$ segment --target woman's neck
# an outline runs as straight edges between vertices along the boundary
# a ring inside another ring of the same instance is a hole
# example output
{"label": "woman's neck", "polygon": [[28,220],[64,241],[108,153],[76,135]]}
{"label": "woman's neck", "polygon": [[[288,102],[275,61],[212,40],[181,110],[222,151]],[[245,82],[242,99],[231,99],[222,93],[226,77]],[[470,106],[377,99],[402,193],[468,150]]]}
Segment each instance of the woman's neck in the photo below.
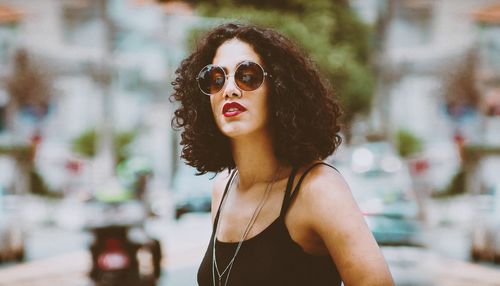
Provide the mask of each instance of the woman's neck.
{"label": "woman's neck", "polygon": [[[239,190],[242,191],[246,190],[256,184],[263,183],[268,183],[274,179],[278,175],[284,174],[283,170],[286,169],[279,161],[274,154],[273,146],[271,138],[266,134],[259,135],[245,138],[232,139],[232,152],[235,163],[239,173]],[[276,173],[280,170],[279,174]]]}

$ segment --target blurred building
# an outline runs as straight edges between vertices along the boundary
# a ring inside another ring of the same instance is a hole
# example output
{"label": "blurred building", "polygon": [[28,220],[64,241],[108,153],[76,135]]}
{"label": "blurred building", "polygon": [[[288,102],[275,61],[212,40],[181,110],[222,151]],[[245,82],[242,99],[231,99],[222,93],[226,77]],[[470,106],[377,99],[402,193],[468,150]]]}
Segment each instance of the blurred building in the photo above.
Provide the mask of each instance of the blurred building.
{"label": "blurred building", "polygon": [[12,48],[15,42],[18,30],[18,26],[23,17],[22,12],[15,8],[8,5],[0,5],[0,131],[4,129],[6,124],[6,110],[9,98],[5,85],[3,83],[3,79],[6,77],[8,61],[12,54]]}
{"label": "blurred building", "polygon": [[[444,100],[446,77],[458,69],[469,52],[477,47],[477,32],[472,12],[485,5],[496,1],[481,0],[477,1],[457,0],[405,0],[401,1],[387,0],[372,0],[368,1],[352,1],[353,5],[365,20],[374,26],[385,25],[383,50],[378,61],[383,62],[379,83],[374,119],[380,128],[388,128],[390,134],[399,128],[407,128],[426,140],[444,139],[453,135],[455,126],[449,127]],[[478,126],[473,120],[474,115],[463,113],[457,121],[468,121],[461,127],[467,135],[474,136]],[[388,118],[383,118],[385,113]]]}
{"label": "blurred building", "polygon": [[[169,100],[174,71],[187,52],[185,37],[191,27],[210,21],[194,16],[190,6],[181,2],[170,1],[164,4],[158,4],[154,1],[132,0],[44,0],[30,1],[2,0],[0,11],[0,76],[11,72],[12,53],[22,47],[53,76],[54,98],[52,113],[42,121],[35,124],[18,114],[15,119],[17,130],[4,130],[2,137],[18,137],[21,141],[29,138],[38,130],[43,137],[36,165],[50,186],[61,188],[68,177],[67,164],[80,159],[72,153],[70,146],[72,140],[86,130],[102,126],[103,118],[107,118],[115,131],[136,130],[138,135],[128,150],[131,157],[147,158],[153,167],[158,188],[166,189],[170,185],[172,176],[181,164],[179,160],[179,136],[169,125],[175,107]],[[2,91],[0,84],[0,103],[8,100],[8,94]],[[109,68],[109,82],[103,72]],[[15,18],[16,24],[11,24],[11,18]],[[24,11],[25,15],[21,18],[20,11]]]}
{"label": "blurred building", "polygon": [[476,22],[478,33],[479,65],[476,72],[477,74],[478,85],[481,91],[481,113],[483,116],[483,143],[496,145],[500,146],[500,52],[500,3],[491,5],[487,5],[475,11],[473,15]]}
{"label": "blurred building", "polygon": [[23,17],[22,11],[8,5],[4,5],[0,4],[0,59],[2,64],[4,65],[9,61],[7,61],[11,46],[13,44],[15,35],[16,35],[16,30]]}
{"label": "blurred building", "polygon": [[480,112],[481,124],[479,140],[469,142],[466,146],[466,158],[467,179],[468,189],[476,193],[483,192],[491,192],[498,183],[498,171],[500,168],[500,3],[484,5],[474,11],[473,16],[476,24],[478,52],[479,56],[479,63],[475,71],[478,86],[480,93]]}
{"label": "blurred building", "polygon": [[480,8],[499,2],[492,0],[469,1],[465,0],[374,0],[364,1],[352,0],[352,5],[363,19],[373,27],[376,32],[376,41],[380,41],[376,64],[378,68],[378,81],[371,121],[372,128],[392,137],[399,129],[408,130],[424,141],[425,148],[423,156],[429,160],[431,169],[429,175],[435,188],[442,189],[447,185],[460,166],[457,142],[482,142],[497,133],[492,130],[484,132],[482,116],[478,111],[482,101],[481,88],[477,86],[475,68],[485,61],[480,59],[484,55],[482,41],[486,41],[481,34],[490,33],[490,44],[495,35],[498,42],[498,32],[479,30],[472,13]]}

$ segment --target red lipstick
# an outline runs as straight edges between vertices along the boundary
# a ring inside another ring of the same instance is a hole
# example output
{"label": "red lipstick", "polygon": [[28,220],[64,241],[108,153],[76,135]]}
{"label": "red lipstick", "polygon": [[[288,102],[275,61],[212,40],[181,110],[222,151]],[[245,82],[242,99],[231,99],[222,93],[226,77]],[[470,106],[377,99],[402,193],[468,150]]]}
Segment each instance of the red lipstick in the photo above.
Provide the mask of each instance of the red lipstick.
{"label": "red lipstick", "polygon": [[236,102],[229,102],[225,104],[224,105],[222,111],[223,115],[226,117],[231,117],[236,116],[245,111],[246,111],[246,108]]}

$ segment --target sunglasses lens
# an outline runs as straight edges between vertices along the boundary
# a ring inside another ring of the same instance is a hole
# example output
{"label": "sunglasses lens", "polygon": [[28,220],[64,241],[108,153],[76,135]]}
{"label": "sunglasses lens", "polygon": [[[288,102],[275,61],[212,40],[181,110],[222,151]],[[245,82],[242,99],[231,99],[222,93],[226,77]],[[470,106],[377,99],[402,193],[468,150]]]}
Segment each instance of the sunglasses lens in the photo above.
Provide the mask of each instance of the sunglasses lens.
{"label": "sunglasses lens", "polygon": [[208,94],[214,94],[220,91],[224,85],[225,81],[225,73],[220,67],[212,65],[208,65],[201,70],[197,78],[199,87],[203,93]]}
{"label": "sunglasses lens", "polygon": [[237,69],[234,76],[237,86],[243,90],[247,91],[251,91],[255,90],[260,87],[263,82],[264,78],[264,72],[261,66],[253,62],[245,61],[240,64]]}

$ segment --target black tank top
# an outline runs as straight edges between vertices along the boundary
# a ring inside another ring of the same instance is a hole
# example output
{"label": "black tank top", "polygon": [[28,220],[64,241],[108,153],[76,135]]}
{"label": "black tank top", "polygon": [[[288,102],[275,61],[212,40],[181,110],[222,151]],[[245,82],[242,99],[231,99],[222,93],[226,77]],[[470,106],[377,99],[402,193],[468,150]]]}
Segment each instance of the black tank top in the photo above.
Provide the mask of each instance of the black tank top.
{"label": "black tank top", "polygon": [[[293,169],[288,181],[279,217],[260,233],[253,237],[244,241],[235,260],[229,276],[227,286],[292,286],[296,285],[319,286],[326,285],[330,286],[341,285],[340,276],[334,263],[329,255],[318,256],[305,253],[300,246],[291,237],[285,224],[285,215],[290,205],[295,197],[306,174],[315,166],[322,164],[333,167],[325,163],[321,162],[315,164],[306,170],[299,180],[297,186],[291,191],[297,170]],[[203,286],[218,286],[216,274],[216,285],[213,285],[212,260],[214,231],[220,215],[220,205],[215,218],[212,234],[209,245],[198,271],[198,285]],[[236,250],[237,242],[233,243],[222,242],[217,240],[216,245],[217,262],[221,269],[225,269]],[[222,202],[227,193],[235,172],[233,172],[226,186],[221,202]],[[227,274],[222,277],[222,285],[224,285]]]}

